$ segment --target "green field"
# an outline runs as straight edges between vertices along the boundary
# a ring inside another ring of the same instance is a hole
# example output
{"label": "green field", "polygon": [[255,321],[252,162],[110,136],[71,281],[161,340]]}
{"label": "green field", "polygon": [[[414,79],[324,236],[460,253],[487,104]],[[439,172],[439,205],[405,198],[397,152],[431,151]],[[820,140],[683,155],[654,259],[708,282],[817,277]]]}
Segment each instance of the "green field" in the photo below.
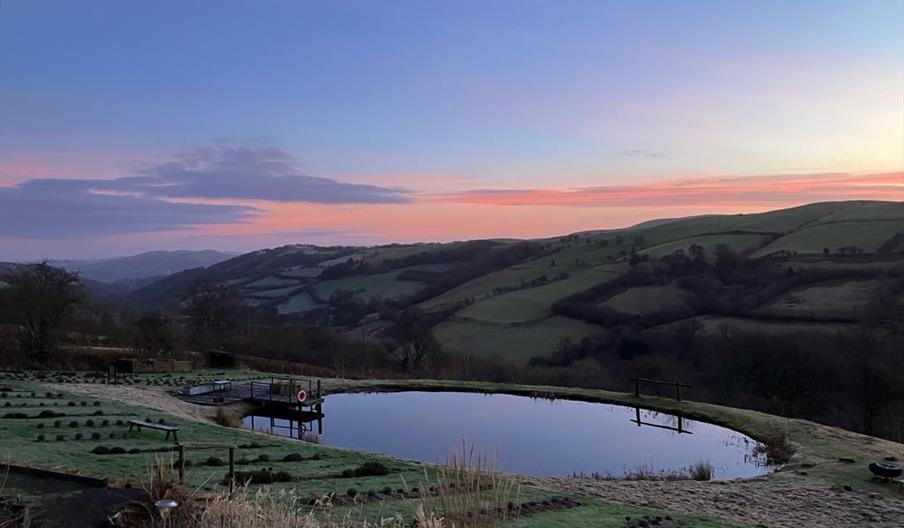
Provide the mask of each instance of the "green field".
{"label": "green field", "polygon": [[632,314],[647,314],[652,313],[660,309],[681,307],[685,306],[684,295],[680,289],[673,285],[664,286],[645,286],[632,288],[613,296],[601,303],[620,312]]}
{"label": "green field", "polygon": [[600,331],[600,327],[565,317],[554,316],[537,321],[519,324],[500,324],[469,320],[455,320],[439,324],[434,329],[434,334],[445,350],[454,353],[495,359],[516,364],[524,364],[533,356],[548,356],[552,354],[561,339],[566,337],[577,343],[584,337],[592,336]]}
{"label": "green field", "polygon": [[275,299],[285,297],[300,288],[298,284],[287,287],[277,288],[273,289],[253,291],[248,293],[246,297],[265,299]]}
{"label": "green field", "polygon": [[339,279],[320,282],[314,288],[320,298],[327,299],[338,290],[355,291],[364,290],[356,295],[363,300],[373,297],[396,298],[413,294],[423,288],[424,284],[416,281],[400,281],[396,279],[401,270],[396,270],[391,272],[365,275],[355,275]]}
{"label": "green field", "polygon": [[794,289],[788,292],[779,299],[762,308],[757,312],[767,316],[792,318],[821,319],[849,319],[853,321],[859,320],[864,315],[864,309],[874,294],[879,285],[876,281],[864,280],[866,281],[854,281],[836,282]]}
{"label": "green field", "polygon": [[695,244],[703,247],[707,257],[711,259],[715,257],[715,250],[718,245],[725,244],[732,248],[737,253],[748,253],[762,246],[767,239],[764,235],[734,234],[717,234],[715,235],[700,235],[661,244],[649,248],[642,251],[643,254],[648,254],[652,258],[657,259],[673,253],[677,250],[683,250],[686,254],[689,247]]}
{"label": "green field", "polygon": [[270,276],[260,279],[243,286],[247,289],[256,290],[265,290],[290,286],[295,286],[299,284],[298,280]]}
{"label": "green field", "polygon": [[309,293],[305,292],[301,292],[294,295],[277,305],[278,314],[287,314],[300,313],[312,310],[322,306],[313,299]]}
{"label": "green field", "polygon": [[753,257],[766,255],[781,250],[786,250],[804,254],[815,254],[822,253],[824,248],[828,247],[833,253],[841,247],[854,246],[862,249],[868,253],[873,253],[896,233],[904,233],[904,219],[894,220],[854,221],[817,224],[784,236],[754,253]]}
{"label": "green field", "polygon": [[568,279],[555,281],[546,285],[526,288],[516,291],[488,297],[460,310],[457,315],[463,318],[495,323],[514,323],[535,321],[551,315],[550,308],[553,303],[573,293],[581,291],[617,276],[621,268],[612,266],[596,268],[576,270]]}
{"label": "green field", "polygon": [[[689,319],[700,323],[704,333],[711,335],[718,335],[725,330],[732,329],[749,332],[760,332],[773,335],[804,335],[808,333],[820,333],[833,335],[840,331],[856,329],[859,325],[851,323],[796,321],[774,321],[737,317],[705,315],[693,317]],[[676,322],[656,326],[644,331],[646,332],[657,332],[668,331],[682,322]]]}

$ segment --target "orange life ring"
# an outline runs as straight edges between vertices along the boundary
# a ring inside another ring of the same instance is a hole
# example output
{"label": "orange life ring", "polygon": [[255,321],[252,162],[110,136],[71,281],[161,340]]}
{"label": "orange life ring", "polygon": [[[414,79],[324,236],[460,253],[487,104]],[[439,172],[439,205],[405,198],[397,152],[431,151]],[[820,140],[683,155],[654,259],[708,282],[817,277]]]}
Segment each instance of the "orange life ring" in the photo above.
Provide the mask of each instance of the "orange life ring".
{"label": "orange life ring", "polygon": [[303,402],[307,399],[307,395],[306,391],[302,390],[298,390],[300,391],[297,394],[297,398],[298,402],[302,403]]}

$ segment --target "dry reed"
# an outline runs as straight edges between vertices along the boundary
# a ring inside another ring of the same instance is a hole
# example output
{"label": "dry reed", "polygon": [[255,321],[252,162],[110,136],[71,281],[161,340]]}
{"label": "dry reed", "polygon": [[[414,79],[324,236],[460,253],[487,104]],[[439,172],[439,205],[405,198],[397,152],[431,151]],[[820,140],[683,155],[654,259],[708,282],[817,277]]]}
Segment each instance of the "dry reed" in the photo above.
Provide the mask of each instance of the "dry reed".
{"label": "dry reed", "polygon": [[446,464],[438,469],[435,484],[421,486],[422,503],[416,521],[423,526],[453,528],[480,528],[497,526],[505,522],[508,516],[514,514],[513,501],[519,491],[517,485],[502,475],[497,466],[498,454],[492,458],[485,454],[478,454],[473,445],[469,446],[463,440],[460,452],[453,450]]}
{"label": "dry reed", "polygon": [[216,417],[217,423],[223,426],[234,428],[238,428],[242,426],[243,417],[234,410],[223,407],[218,407]]}

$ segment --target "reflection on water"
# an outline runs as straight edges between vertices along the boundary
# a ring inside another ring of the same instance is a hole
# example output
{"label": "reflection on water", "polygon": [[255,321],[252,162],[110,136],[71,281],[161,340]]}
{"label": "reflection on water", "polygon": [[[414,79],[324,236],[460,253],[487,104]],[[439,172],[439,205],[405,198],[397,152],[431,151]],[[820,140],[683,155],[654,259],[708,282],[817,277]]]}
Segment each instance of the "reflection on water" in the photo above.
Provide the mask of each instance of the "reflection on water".
{"label": "reflection on water", "polygon": [[643,466],[660,470],[679,470],[699,461],[709,461],[715,468],[714,479],[727,479],[756,476],[768,471],[763,459],[753,453],[756,442],[744,435],[722,427],[657,412],[615,405],[558,400],[548,400],[498,394],[490,395],[444,392],[401,392],[397,393],[341,394],[328,396],[323,405],[323,419],[319,422],[314,415],[307,415],[298,420],[260,416],[245,416],[245,427],[289,437],[317,441],[330,445],[380,453],[429,462],[442,462],[464,440],[490,452],[498,450],[500,468],[508,472],[556,476],[593,473],[620,475],[627,469]]}

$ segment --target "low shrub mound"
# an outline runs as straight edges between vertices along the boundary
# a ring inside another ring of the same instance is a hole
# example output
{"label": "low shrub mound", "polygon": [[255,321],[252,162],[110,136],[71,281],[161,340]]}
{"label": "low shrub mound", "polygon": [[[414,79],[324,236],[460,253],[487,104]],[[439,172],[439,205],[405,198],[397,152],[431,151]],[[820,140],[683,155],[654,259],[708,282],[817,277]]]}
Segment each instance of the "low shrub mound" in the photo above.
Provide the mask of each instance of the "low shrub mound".
{"label": "low shrub mound", "polygon": [[[290,474],[284,471],[256,470],[252,471],[237,471],[234,476],[236,481],[240,483],[261,484],[269,484],[283,482],[291,482],[292,478]],[[228,473],[224,479],[224,483],[228,483]]]}
{"label": "low shrub mound", "polygon": [[389,471],[387,467],[379,462],[371,462],[366,462],[357,468],[343,470],[341,476],[345,478],[388,475]]}

